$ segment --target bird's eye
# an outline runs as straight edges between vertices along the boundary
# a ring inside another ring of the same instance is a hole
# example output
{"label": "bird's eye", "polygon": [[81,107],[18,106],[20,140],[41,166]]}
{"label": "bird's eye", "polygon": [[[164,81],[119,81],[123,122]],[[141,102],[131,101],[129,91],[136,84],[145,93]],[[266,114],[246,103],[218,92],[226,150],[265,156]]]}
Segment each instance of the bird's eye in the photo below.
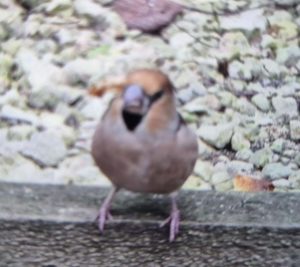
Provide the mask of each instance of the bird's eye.
{"label": "bird's eye", "polygon": [[150,96],[149,95],[150,103],[151,104],[152,104],[162,97],[164,93],[164,90],[161,90],[159,91],[154,94]]}

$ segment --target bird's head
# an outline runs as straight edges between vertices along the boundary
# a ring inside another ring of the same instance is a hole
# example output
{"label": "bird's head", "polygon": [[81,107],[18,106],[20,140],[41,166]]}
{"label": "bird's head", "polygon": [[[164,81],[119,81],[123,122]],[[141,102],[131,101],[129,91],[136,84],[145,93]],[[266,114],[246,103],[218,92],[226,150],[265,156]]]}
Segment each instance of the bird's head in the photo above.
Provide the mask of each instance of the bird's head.
{"label": "bird's head", "polygon": [[169,102],[173,102],[173,87],[170,81],[167,76],[160,71],[147,69],[143,69],[134,71],[128,74],[123,90],[122,97],[123,104],[122,111],[123,118],[126,125],[129,130],[133,130],[140,123],[144,116],[145,116],[156,107],[156,112],[159,112],[159,105],[166,106]]}

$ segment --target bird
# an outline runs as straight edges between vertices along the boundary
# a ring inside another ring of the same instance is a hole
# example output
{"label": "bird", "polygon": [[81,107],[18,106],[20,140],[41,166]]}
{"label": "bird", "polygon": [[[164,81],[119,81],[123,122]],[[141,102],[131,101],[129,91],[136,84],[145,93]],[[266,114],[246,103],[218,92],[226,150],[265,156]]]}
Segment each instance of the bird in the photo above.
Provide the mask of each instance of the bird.
{"label": "bird", "polygon": [[103,232],[106,221],[112,218],[110,211],[112,202],[117,192],[122,189],[134,192],[169,195],[171,199],[171,211],[169,217],[160,226],[169,225],[169,241],[173,242],[179,231],[180,213],[177,203],[177,193],[192,172],[198,156],[198,144],[196,135],[186,124],[176,109],[175,90],[174,86],[166,74],[156,69],[137,69],[129,72],[123,82],[119,84],[119,94],[114,98],[97,126],[92,140],[91,153],[95,163],[111,182],[113,186],[100,208],[98,217],[98,225],[100,232]]}

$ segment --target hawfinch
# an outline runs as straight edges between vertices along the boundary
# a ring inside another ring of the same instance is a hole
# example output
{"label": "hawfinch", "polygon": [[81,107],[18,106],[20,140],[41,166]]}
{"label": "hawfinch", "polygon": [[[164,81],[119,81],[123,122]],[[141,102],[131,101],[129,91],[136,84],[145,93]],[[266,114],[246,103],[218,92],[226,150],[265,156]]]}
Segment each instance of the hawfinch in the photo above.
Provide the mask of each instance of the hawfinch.
{"label": "hawfinch", "polygon": [[172,207],[170,215],[160,226],[170,225],[169,241],[173,241],[179,229],[180,214],[176,202],[176,193],[192,172],[198,155],[197,140],[196,136],[186,125],[176,109],[173,85],[166,75],[157,70],[141,69],[129,73],[123,83],[119,85],[120,89],[119,95],[113,99],[97,128],[92,141],[92,155],[97,165],[113,184],[113,188],[104,201],[100,209],[98,219],[99,230],[103,231],[106,220],[110,218],[110,208],[112,200],[119,189],[124,189],[134,192],[161,194],[170,194],[172,202]]}

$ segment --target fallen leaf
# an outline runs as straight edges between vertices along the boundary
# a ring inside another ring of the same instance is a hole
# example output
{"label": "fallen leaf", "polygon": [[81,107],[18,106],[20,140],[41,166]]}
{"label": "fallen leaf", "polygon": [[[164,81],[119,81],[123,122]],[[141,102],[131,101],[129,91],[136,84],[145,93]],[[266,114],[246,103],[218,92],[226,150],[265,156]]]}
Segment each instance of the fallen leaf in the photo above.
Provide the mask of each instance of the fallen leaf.
{"label": "fallen leaf", "polygon": [[89,94],[93,96],[101,97],[105,94],[109,92],[116,93],[121,93],[126,83],[126,80],[124,76],[118,76],[120,77],[115,77],[107,78],[92,86],[88,90]]}
{"label": "fallen leaf", "polygon": [[255,179],[248,176],[238,175],[233,179],[234,189],[236,191],[251,192],[268,191],[272,191],[274,190],[274,186],[271,181],[264,179]]}

